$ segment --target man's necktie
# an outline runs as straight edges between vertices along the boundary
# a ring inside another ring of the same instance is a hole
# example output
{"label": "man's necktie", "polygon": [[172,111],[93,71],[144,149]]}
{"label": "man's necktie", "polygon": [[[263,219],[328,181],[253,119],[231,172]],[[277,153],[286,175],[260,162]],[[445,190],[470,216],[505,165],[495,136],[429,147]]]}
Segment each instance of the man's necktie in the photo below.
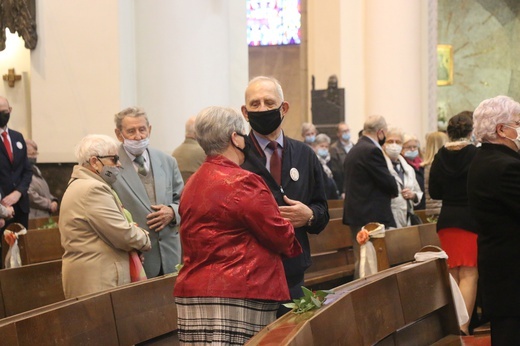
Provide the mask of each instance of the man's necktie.
{"label": "man's necktie", "polygon": [[6,149],[7,153],[11,163],[13,162],[13,154],[11,148],[11,146],[9,140],[7,136],[7,132],[5,130],[2,134],[4,145]]}
{"label": "man's necktie", "polygon": [[273,150],[273,153],[270,160],[270,170],[271,174],[275,180],[278,184],[279,185],[281,185],[281,158],[279,154],[277,149],[279,144],[275,141],[271,141],[268,145],[269,148]]}
{"label": "man's necktie", "polygon": [[144,164],[144,158],[141,154],[140,156],[135,157],[134,162],[136,162],[138,166],[138,173],[144,176],[148,175],[147,174],[147,171]]}

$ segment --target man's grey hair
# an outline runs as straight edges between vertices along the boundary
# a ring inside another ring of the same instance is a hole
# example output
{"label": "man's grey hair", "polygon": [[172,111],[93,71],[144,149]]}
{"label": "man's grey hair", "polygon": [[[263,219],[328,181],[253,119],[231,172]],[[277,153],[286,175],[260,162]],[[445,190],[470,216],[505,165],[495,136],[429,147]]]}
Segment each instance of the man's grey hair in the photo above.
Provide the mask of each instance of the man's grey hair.
{"label": "man's grey hair", "polygon": [[117,129],[122,130],[122,122],[125,117],[132,117],[134,118],[142,116],[146,119],[146,123],[148,127],[149,125],[149,121],[146,113],[142,108],[136,107],[128,107],[119,112],[120,113],[115,114],[114,119],[115,124]]}
{"label": "man's grey hair", "polygon": [[235,110],[231,108],[213,106],[204,109],[196,116],[195,125],[195,129],[197,140],[200,145],[208,156],[213,155],[222,154],[226,149],[230,142],[232,133],[235,132],[246,135],[245,121],[242,115]]}
{"label": "man's grey hair", "polygon": [[193,116],[189,117],[185,124],[185,136],[191,138],[195,138],[195,122],[196,116]]}
{"label": "man's grey hair", "polygon": [[327,135],[323,133],[317,135],[314,142],[313,141],[313,146],[320,145],[318,144],[324,143],[328,143],[330,146],[331,141],[330,137]]}
{"label": "man's grey hair", "polygon": [[520,115],[520,105],[518,102],[507,96],[502,95],[482,101],[473,113],[473,132],[476,138],[480,142],[490,142],[497,139],[496,126],[499,124],[510,124],[515,121],[517,116]]}
{"label": "man's grey hair", "polygon": [[277,95],[282,101],[284,100],[284,96],[282,88],[279,82],[276,78],[272,77],[262,76],[257,76],[250,80],[246,89],[246,93],[250,86],[258,82],[263,81],[269,81],[273,83],[274,83],[276,89]]}
{"label": "man's grey hair", "polygon": [[365,133],[369,133],[374,134],[378,131],[382,129],[386,129],[387,125],[386,121],[384,117],[380,115],[370,115],[366,120],[364,124],[363,131]]}
{"label": "man's grey hair", "polygon": [[89,160],[93,156],[103,156],[110,155],[113,153],[117,153],[118,149],[118,142],[113,138],[106,135],[98,134],[92,134],[84,137],[77,145],[75,149],[75,154],[78,164],[85,165]]}

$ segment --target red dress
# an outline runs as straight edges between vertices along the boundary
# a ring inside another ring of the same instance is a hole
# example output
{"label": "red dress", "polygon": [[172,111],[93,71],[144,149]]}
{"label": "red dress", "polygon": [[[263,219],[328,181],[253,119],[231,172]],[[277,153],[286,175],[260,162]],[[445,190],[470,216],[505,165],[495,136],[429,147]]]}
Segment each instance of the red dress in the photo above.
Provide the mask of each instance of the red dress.
{"label": "red dress", "polygon": [[280,215],[278,207],[269,189],[259,176],[243,169],[223,156],[209,156],[195,174],[188,180],[181,197],[179,208],[181,219],[180,233],[183,251],[183,259],[184,265],[179,274],[175,286],[174,295],[178,297],[216,297],[282,301],[290,299],[281,256],[293,257],[299,255],[302,250],[295,236],[293,226]]}

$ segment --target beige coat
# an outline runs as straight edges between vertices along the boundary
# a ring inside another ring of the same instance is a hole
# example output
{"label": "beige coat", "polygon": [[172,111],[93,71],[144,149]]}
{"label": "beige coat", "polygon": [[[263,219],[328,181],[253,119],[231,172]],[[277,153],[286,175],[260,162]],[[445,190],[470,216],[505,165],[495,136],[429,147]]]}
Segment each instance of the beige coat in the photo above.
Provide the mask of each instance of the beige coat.
{"label": "beige coat", "polygon": [[62,273],[63,288],[66,298],[74,297],[103,290],[125,284],[130,282],[129,261],[129,256],[128,252],[134,249],[144,251],[150,250],[150,240],[146,231],[133,224],[128,223],[108,184],[102,180],[100,176],[83,167],[75,165],[69,185],[63,197],[60,211],[59,224],[62,245],[65,251],[63,256]]}

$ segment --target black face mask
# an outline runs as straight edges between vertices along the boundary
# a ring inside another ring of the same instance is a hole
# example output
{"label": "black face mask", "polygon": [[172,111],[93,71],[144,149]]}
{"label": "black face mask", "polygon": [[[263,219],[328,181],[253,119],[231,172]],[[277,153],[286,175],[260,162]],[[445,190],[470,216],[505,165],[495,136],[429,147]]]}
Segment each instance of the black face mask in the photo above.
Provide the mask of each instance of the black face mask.
{"label": "black face mask", "polygon": [[37,163],[37,159],[35,158],[28,158],[28,160],[31,165],[32,166],[36,164]]}
{"label": "black face mask", "polygon": [[276,130],[280,125],[283,119],[280,111],[283,104],[279,108],[271,110],[266,111],[254,112],[248,111],[248,116],[250,125],[252,129],[259,133],[263,135],[268,135]]}
{"label": "black face mask", "polygon": [[232,142],[233,146],[234,146],[244,154],[244,161],[247,159],[249,150],[250,148],[250,143],[246,140],[248,136],[237,132],[237,136],[238,135],[244,138],[244,144],[245,144],[244,148],[239,148],[241,147],[235,146]]}
{"label": "black face mask", "polygon": [[386,141],[386,135],[383,135],[385,136],[381,139],[380,140],[378,135],[378,142],[382,147]]}
{"label": "black face mask", "polygon": [[1,113],[0,111],[0,127],[2,127],[2,128],[6,126],[10,118],[10,113],[6,111],[2,111]]}

